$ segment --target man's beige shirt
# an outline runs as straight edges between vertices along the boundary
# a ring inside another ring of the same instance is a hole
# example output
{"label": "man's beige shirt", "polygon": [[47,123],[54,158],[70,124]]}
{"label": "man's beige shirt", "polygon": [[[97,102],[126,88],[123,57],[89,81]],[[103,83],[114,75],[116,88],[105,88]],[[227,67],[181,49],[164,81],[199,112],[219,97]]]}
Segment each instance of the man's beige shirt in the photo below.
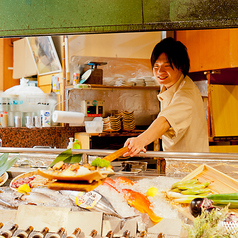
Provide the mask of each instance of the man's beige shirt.
{"label": "man's beige shirt", "polygon": [[162,143],[164,151],[191,152],[209,152],[208,129],[204,105],[202,99],[201,95],[199,90],[190,77],[182,75],[178,81],[166,91],[164,86],[162,86],[160,94],[157,95],[161,103],[161,111],[158,116],[162,116],[166,118],[169,123],[171,127],[162,137]]}

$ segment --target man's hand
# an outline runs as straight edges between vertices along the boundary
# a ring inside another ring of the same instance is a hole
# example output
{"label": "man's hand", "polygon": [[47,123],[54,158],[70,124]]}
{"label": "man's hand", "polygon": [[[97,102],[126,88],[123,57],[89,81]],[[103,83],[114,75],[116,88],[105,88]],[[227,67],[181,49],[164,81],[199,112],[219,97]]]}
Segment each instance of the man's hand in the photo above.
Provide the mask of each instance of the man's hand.
{"label": "man's hand", "polygon": [[146,152],[145,146],[143,142],[140,137],[131,137],[133,138],[128,138],[125,143],[124,146],[127,146],[129,150],[128,152],[123,155],[124,157],[129,156],[133,157],[134,156],[140,153],[141,151]]}

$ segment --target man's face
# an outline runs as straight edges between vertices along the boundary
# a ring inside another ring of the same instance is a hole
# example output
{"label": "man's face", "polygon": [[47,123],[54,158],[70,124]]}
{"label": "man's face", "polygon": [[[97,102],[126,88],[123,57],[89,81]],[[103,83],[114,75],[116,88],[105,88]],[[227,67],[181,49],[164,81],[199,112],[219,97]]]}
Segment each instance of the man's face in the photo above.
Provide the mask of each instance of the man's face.
{"label": "man's face", "polygon": [[177,82],[180,77],[182,73],[182,71],[178,69],[173,65],[173,69],[171,66],[165,53],[162,53],[158,58],[155,63],[153,67],[153,73],[156,79],[159,83],[159,84],[163,85],[167,88],[171,87],[171,86]]}

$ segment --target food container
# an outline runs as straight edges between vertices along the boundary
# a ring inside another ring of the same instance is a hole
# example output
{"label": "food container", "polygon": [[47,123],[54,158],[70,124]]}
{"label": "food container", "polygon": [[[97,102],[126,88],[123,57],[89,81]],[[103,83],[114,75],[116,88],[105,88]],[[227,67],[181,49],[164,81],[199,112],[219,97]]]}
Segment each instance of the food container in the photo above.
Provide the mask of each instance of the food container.
{"label": "food container", "polygon": [[85,124],[86,133],[102,133],[103,129],[103,121],[86,121],[84,122]]}

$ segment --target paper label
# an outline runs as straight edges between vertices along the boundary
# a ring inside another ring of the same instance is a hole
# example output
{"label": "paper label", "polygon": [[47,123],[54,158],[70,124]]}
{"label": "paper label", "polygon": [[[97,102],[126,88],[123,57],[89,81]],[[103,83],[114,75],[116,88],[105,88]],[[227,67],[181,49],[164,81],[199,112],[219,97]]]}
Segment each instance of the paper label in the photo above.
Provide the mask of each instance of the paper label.
{"label": "paper label", "polygon": [[79,192],[76,198],[75,203],[79,206],[83,208],[89,209],[94,207],[101,198],[101,195],[93,191],[91,191],[86,193],[82,192]]}

